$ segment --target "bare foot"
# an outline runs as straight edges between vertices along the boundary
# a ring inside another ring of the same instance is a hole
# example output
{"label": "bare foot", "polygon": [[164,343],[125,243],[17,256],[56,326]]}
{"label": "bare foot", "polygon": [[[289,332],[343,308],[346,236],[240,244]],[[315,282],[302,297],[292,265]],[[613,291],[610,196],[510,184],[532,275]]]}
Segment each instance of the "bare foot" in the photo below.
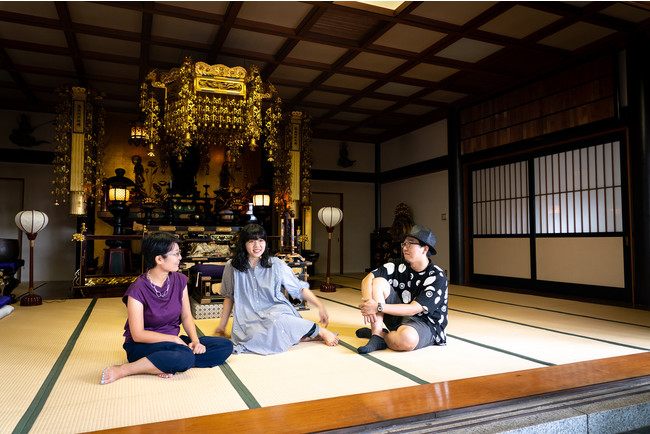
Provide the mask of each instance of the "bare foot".
{"label": "bare foot", "polygon": [[300,340],[300,342],[320,341],[321,341],[324,339],[320,336],[315,336],[317,337],[305,337]]}
{"label": "bare foot", "polygon": [[172,378],[174,374],[170,373],[162,373],[157,375],[161,378]]}
{"label": "bare foot", "polygon": [[338,334],[330,331],[323,327],[320,327],[319,334],[318,336],[329,346],[334,346],[338,345]]}
{"label": "bare foot", "polygon": [[113,365],[113,366],[105,368],[102,374],[100,384],[103,385],[111,383],[123,377],[120,372],[120,365]]}

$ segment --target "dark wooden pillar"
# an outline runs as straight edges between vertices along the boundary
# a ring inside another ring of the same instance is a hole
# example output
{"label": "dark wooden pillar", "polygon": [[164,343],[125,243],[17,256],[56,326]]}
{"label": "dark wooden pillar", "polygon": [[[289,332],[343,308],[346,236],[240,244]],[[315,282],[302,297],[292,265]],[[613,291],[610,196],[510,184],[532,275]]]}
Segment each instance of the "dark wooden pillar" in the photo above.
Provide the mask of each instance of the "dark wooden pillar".
{"label": "dark wooden pillar", "polygon": [[461,285],[466,284],[465,256],[465,232],[464,223],[465,215],[463,171],[460,147],[460,130],[457,110],[450,109],[448,113],[447,121],[448,159],[449,163],[448,170],[449,212],[449,236],[450,268],[448,278],[450,283]]}
{"label": "dark wooden pillar", "polygon": [[650,40],[647,35],[641,34],[636,36],[626,50],[627,90],[629,105],[627,112],[630,128],[630,155],[631,205],[631,231],[633,242],[632,250],[634,301],[638,305],[650,306],[650,247],[650,97],[650,57],[648,51]]}

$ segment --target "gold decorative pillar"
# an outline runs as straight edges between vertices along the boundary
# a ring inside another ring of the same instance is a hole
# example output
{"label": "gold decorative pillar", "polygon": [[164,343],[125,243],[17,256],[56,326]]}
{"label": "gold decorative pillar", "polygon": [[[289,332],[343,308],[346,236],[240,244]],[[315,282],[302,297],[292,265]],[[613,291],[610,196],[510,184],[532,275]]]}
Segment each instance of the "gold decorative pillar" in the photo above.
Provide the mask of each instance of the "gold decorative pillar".
{"label": "gold decorative pillar", "polygon": [[86,215],[86,204],[84,192],[84,149],[86,106],[86,102],[87,96],[85,88],[77,87],[72,87],[72,103],[73,117],[71,139],[70,162],[70,214],[75,215]]}
{"label": "gold decorative pillar", "polygon": [[54,176],[52,193],[56,205],[70,201],[70,214],[80,216],[86,214],[86,202],[89,197],[94,197],[102,181],[102,172],[101,161],[103,153],[104,115],[102,104],[103,97],[94,92],[81,87],[68,87],[57,90],[63,101],[58,105],[55,126],[55,143]]}
{"label": "gold decorative pillar", "polygon": [[300,111],[293,111],[285,115],[283,120],[284,130],[283,138],[284,142],[281,147],[284,151],[283,155],[276,157],[274,184],[276,210],[282,215],[288,210],[301,220],[302,231],[301,240],[303,249],[311,249],[312,221],[311,196],[311,139],[310,116]]}

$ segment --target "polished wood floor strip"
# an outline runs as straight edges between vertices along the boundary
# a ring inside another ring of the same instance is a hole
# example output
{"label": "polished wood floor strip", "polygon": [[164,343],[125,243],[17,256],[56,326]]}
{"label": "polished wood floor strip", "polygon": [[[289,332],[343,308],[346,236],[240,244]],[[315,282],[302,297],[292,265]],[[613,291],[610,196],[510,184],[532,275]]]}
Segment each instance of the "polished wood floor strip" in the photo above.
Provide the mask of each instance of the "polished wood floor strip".
{"label": "polished wood floor strip", "polygon": [[480,377],[448,381],[385,391],[367,393],[214,415],[108,430],[99,432],[127,434],[195,432],[213,432],[221,427],[231,432],[266,432],[283,433],[316,432],[421,416],[487,404],[501,402],[618,381],[631,378],[650,376],[650,353],[638,354]]}

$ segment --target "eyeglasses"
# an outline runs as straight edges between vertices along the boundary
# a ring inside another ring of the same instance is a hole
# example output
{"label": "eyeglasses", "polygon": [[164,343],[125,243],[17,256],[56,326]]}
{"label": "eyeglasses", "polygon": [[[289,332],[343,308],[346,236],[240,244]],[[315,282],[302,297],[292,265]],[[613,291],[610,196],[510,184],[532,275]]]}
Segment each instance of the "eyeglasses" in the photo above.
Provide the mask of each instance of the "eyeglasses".
{"label": "eyeglasses", "polygon": [[400,244],[402,248],[407,248],[411,246],[412,245],[416,245],[421,246],[421,244],[416,242],[412,242],[406,241]]}
{"label": "eyeglasses", "polygon": [[181,257],[181,252],[179,251],[175,251],[177,252],[167,253],[163,255],[162,255],[165,259],[168,256],[174,256]]}

